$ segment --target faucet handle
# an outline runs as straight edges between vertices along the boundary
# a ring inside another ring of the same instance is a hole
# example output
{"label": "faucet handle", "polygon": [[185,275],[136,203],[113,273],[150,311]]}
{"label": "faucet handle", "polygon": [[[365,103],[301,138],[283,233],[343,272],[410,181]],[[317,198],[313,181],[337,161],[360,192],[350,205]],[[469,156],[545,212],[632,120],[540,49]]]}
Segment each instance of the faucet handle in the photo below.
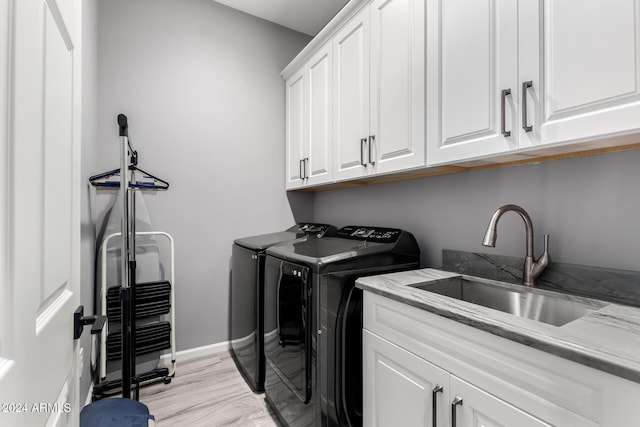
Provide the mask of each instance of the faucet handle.
{"label": "faucet handle", "polygon": [[541,264],[545,265],[541,268],[544,268],[544,266],[548,265],[550,261],[549,248],[549,234],[544,234],[544,248],[543,252],[535,263],[537,264]]}
{"label": "faucet handle", "polygon": [[549,235],[545,233],[544,238],[544,251],[538,259],[533,262],[532,271],[531,275],[533,279],[537,278],[541,273],[551,262],[551,258],[549,252]]}

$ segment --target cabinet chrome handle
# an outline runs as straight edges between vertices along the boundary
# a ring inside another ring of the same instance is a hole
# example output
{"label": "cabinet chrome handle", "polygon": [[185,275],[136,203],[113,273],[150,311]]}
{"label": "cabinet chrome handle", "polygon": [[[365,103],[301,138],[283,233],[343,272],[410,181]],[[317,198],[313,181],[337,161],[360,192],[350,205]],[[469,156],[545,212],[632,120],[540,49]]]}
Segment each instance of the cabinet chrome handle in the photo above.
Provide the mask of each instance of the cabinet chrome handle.
{"label": "cabinet chrome handle", "polygon": [[432,393],[432,425],[433,427],[437,427],[437,394],[443,392],[443,386],[437,385],[433,388]]}
{"label": "cabinet chrome handle", "polygon": [[527,125],[527,89],[531,88],[534,82],[530,81],[527,81],[522,83],[522,126],[525,132],[529,132],[533,130],[533,126]]}
{"label": "cabinet chrome handle", "polygon": [[372,154],[372,149],[375,142],[376,135],[370,135],[369,138],[368,156],[369,164],[375,165],[375,158]]}
{"label": "cabinet chrome handle", "polygon": [[361,166],[366,166],[367,163],[364,160],[364,154],[363,154],[365,147],[366,142],[367,144],[367,138],[361,138],[361,154]]}
{"label": "cabinet chrome handle", "polygon": [[303,165],[304,159],[300,159],[299,164],[299,176],[301,180],[304,180],[303,169]]}
{"label": "cabinet chrome handle", "polygon": [[463,404],[463,400],[460,396],[456,396],[454,400],[452,401],[451,406],[451,425],[452,427],[456,427],[456,415],[457,411],[456,410],[458,405],[462,405]]}
{"label": "cabinet chrome handle", "polygon": [[304,178],[307,179],[309,178],[309,157],[305,158],[303,162],[304,166]]}
{"label": "cabinet chrome handle", "polygon": [[511,136],[511,132],[505,129],[506,125],[506,117],[505,119],[506,111],[506,97],[507,95],[511,95],[511,89],[503,89],[501,92],[501,133],[504,137],[508,137]]}

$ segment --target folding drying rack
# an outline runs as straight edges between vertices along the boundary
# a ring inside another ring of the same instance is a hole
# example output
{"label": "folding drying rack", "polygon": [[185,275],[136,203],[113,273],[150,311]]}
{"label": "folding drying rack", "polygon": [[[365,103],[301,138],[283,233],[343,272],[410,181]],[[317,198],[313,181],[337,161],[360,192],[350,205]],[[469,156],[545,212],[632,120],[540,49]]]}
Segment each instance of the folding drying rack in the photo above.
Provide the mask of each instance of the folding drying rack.
{"label": "folding drying rack", "polygon": [[[149,232],[136,232],[136,237],[148,236],[153,237],[165,237],[169,243],[170,251],[170,277],[169,281],[146,283],[137,283],[138,288],[166,285],[159,293],[163,294],[168,293],[168,307],[161,302],[155,301],[144,303],[145,295],[135,299],[143,302],[136,304],[136,313],[138,318],[169,313],[170,317],[170,326],[171,369],[160,368],[140,375],[140,385],[162,380],[168,383],[175,374],[176,366],[175,323],[175,249],[173,237],[169,233],[158,231]],[[101,248],[100,309],[100,314],[107,317],[110,321],[117,320],[119,314],[114,309],[114,301],[119,301],[119,297],[115,291],[119,289],[115,287],[107,288],[107,250],[109,242],[113,239],[122,236],[119,232],[108,235],[102,242]],[[107,363],[108,353],[107,334],[101,334],[99,374],[100,382],[105,382],[107,375]],[[140,351],[136,351],[137,355],[163,349],[163,342],[158,344],[154,343],[149,344]],[[103,389],[102,394],[108,395],[110,390],[116,391],[121,387],[116,383]],[[136,293],[139,297],[142,289],[138,289]],[[147,300],[153,299],[153,294],[151,297],[147,296]],[[115,354],[119,353],[116,348]]]}

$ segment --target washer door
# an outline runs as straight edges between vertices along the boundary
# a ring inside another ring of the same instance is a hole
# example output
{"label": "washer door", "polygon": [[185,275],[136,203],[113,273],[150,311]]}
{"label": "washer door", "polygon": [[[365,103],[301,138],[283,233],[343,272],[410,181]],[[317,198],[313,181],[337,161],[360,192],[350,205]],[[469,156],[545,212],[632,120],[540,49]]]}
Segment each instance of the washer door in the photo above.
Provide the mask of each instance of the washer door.
{"label": "washer door", "polygon": [[271,301],[275,309],[265,309],[265,316],[276,317],[270,321],[265,317],[265,325],[270,324],[271,328],[265,328],[265,354],[267,361],[287,387],[304,403],[308,403],[311,397],[311,322],[312,318],[311,277],[310,270],[306,267],[282,261],[280,267],[277,281],[267,277],[266,286],[266,299]]}

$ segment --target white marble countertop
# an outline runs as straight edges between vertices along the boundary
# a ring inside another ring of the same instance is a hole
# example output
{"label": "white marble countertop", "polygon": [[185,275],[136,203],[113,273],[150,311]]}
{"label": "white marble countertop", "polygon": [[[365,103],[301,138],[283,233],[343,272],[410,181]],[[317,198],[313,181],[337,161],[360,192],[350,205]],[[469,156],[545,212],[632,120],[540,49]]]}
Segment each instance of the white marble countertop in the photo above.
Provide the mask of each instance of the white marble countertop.
{"label": "white marble countertop", "polygon": [[[411,285],[424,284],[464,275],[433,269],[422,269],[360,278],[356,282],[357,287],[451,319],[546,352],[640,383],[640,308],[637,308],[548,291],[533,289],[533,293],[550,294],[567,300],[580,302],[592,306],[596,311],[561,326],[555,326],[419,289]],[[522,289],[522,285],[514,285],[497,282],[502,285],[516,289]],[[490,279],[478,279],[490,283]]]}

